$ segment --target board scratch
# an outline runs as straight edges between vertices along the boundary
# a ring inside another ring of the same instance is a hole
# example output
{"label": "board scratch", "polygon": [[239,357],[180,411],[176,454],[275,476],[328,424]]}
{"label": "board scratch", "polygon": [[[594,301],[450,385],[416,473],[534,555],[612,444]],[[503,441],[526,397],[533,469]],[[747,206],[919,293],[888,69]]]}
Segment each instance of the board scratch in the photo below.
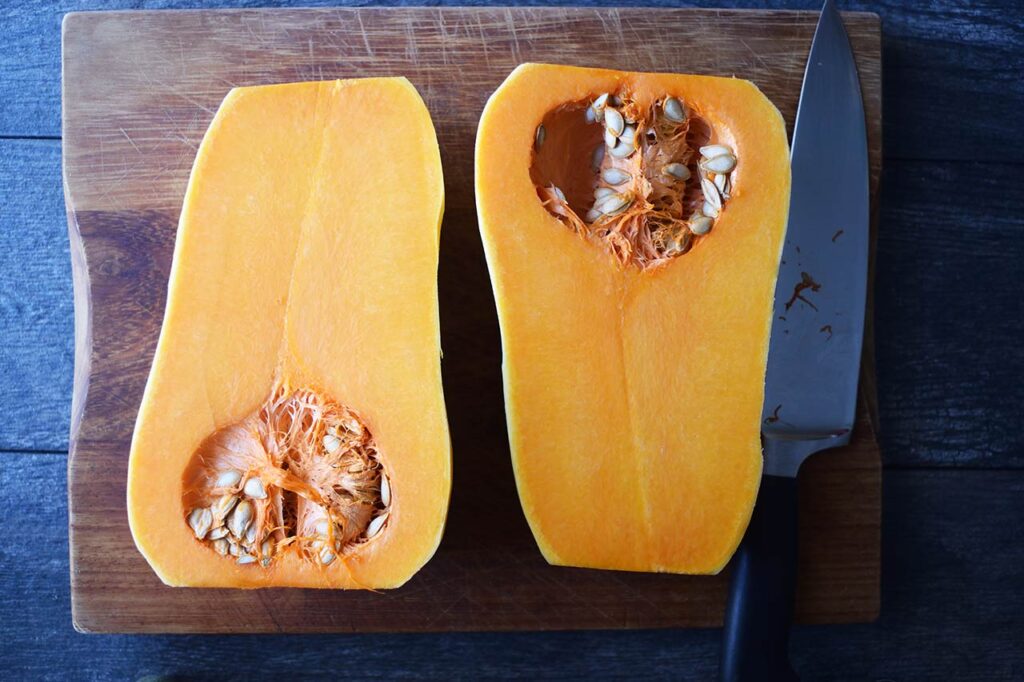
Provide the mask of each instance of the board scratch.
{"label": "board scratch", "polygon": [[372,58],[375,54],[370,42],[366,29],[363,22],[363,14],[357,11],[356,15],[358,20],[360,31],[366,51],[367,55]]}

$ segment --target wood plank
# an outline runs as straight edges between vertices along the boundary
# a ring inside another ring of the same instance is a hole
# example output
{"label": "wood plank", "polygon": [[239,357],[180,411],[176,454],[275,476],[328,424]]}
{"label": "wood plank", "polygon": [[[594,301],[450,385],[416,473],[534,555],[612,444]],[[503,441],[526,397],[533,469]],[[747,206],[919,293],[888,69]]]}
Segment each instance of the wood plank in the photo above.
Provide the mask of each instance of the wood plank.
{"label": "wood plank", "polygon": [[[472,189],[472,147],[477,118],[487,96],[519,61],[586,62],[594,50],[626,69],[737,73],[755,80],[792,121],[805,57],[817,17],[814,13],[504,9],[342,11],[130,13],[72,16],[65,25],[65,166],[76,278],[76,311],[92,313],[79,327],[82,380],[76,383],[74,414],[85,408],[70,462],[72,588],[75,623],[82,629],[100,631],[289,631],[620,628],[716,624],[722,613],[725,580],[551,568],[542,561],[523,520],[512,478],[504,423],[497,324],[476,223]],[[196,144],[230,84],[403,73],[421,89],[439,133],[447,190],[439,279],[445,388],[457,469],[448,528],[437,556],[405,588],[384,594],[294,591],[173,590],[162,586],[133,547],[124,512],[126,457],[133,423],[158,333],[178,211]],[[874,619],[878,606],[879,456],[865,409],[846,453],[812,462],[807,471],[799,617],[806,622]],[[879,33],[875,17],[851,14],[848,19],[866,93],[873,177],[877,180],[880,158]],[[678,41],[704,47],[680,55]],[[647,36],[641,51],[626,36]]]}
{"label": "wood plank", "polygon": [[[955,2],[940,0],[918,3],[887,0],[882,2],[840,3],[843,8],[871,9],[882,16],[884,40],[883,47],[886,140],[885,158],[1016,162],[1024,161],[1024,131],[1017,122],[1024,99],[1024,81],[1018,75],[1024,71],[1024,23],[1018,0],[986,0],[982,2]],[[969,118],[957,120],[938,103],[950,101],[963,102],[971,112]]]}
{"label": "wood plank", "polygon": [[[884,22],[885,90],[888,94],[885,149],[887,158],[1024,161],[1024,133],[1017,124],[1018,112],[1024,109],[1024,82],[1018,76],[1024,69],[1024,39],[1019,4],[1014,0],[992,0],[970,3],[936,0],[924,4],[887,0],[861,0],[841,3],[844,9],[879,12]],[[0,53],[0,81],[8,85],[0,111],[0,135],[60,135],[60,61],[56,39],[62,11],[138,7],[132,0],[68,0],[57,4],[32,0],[5,8],[5,43],[9,48]],[[763,8],[816,10],[820,5],[819,0],[763,0],[753,4],[739,0],[704,0],[690,4],[711,7],[756,5]],[[644,0],[564,0],[555,4],[594,6],[629,6],[650,5]],[[331,0],[267,0],[259,4],[281,7],[336,6]],[[196,7],[205,4],[197,0],[151,0],[144,5],[150,9]],[[950,115],[948,103],[970,101],[970,126],[959,116]],[[239,7],[252,4],[247,0],[220,0],[218,7]],[[416,0],[400,0],[386,5],[417,5]]]}
{"label": "wood plank", "polygon": [[[950,12],[951,17],[939,12],[919,24],[926,31],[912,35],[891,35],[888,13],[882,21],[886,35],[883,45],[884,78],[883,89],[887,98],[885,117],[885,159],[988,161],[1007,163],[1024,163],[1024,131],[1017,122],[1024,100],[1024,81],[1017,74],[1024,73],[1024,37],[1020,7],[985,9],[982,3],[970,3]],[[967,119],[957,120],[938,103],[946,101],[962,101],[971,113]],[[900,3],[906,21],[914,21],[922,3]],[[966,17],[959,17],[960,9],[977,8]],[[1007,24],[1008,15],[1017,19],[1016,28]],[[962,32],[970,33],[971,38],[964,41]]]}
{"label": "wood plank", "polygon": [[905,465],[1024,467],[1024,435],[1018,425],[1024,396],[1024,357],[1019,340],[1024,337],[1024,299],[1021,294],[1024,253],[1024,165],[957,163],[938,164],[904,163],[888,168],[883,178],[881,223],[877,253],[876,301],[877,355],[883,443],[887,464]]}
{"label": "wood plank", "polygon": [[[716,677],[720,635],[717,629],[553,632],[539,633],[466,633],[349,635],[225,637],[203,635],[154,637],[83,637],[74,632],[68,617],[70,611],[64,458],[11,453],[0,468],[0,502],[33,521],[33,543],[8,543],[0,569],[0,629],[2,670],[12,679],[66,679],[68,669],[83,679],[136,679],[144,673],[186,677],[223,675],[226,660],[236,676],[337,676],[339,661],[358,660],[360,677],[448,679],[465,677],[547,679],[643,678],[705,681]],[[1018,644],[1024,625],[1024,524],[1019,524],[1024,472],[952,472],[890,471],[885,476],[882,615],[874,625],[798,626],[792,641],[792,659],[805,680],[1018,680],[1024,665],[1024,650]],[[54,491],[53,496],[39,496],[40,489]]]}
{"label": "wood plank", "polygon": [[73,347],[71,283],[67,233],[60,187],[60,145],[58,141],[0,141],[0,271],[0,414],[4,414],[4,427],[0,432],[0,450],[67,450]]}

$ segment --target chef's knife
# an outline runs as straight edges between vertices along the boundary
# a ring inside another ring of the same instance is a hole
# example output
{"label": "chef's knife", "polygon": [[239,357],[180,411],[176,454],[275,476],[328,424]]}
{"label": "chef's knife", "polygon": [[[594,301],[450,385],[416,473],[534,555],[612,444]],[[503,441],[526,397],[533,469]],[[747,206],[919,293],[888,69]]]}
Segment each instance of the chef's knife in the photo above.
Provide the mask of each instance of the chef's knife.
{"label": "chef's knife", "polygon": [[795,587],[797,544],[797,473],[802,462],[811,454],[848,443],[854,421],[865,312],[869,227],[868,159],[864,112],[859,80],[847,34],[832,0],[826,0],[814,35],[806,67],[791,146],[792,192],[787,232],[776,289],[763,414],[764,474],[753,516],[733,563],[733,575],[725,622],[720,678],[727,682],[798,679],[788,661],[788,639]]}

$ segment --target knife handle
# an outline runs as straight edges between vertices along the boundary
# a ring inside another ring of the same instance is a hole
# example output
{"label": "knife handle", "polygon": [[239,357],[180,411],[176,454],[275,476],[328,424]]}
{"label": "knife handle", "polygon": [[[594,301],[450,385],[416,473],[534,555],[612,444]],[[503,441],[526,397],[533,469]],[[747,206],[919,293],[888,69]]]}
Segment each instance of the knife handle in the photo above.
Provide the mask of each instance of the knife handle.
{"label": "knife handle", "polygon": [[788,648],[795,590],[797,550],[797,478],[765,475],[763,479],[751,520],[733,563],[731,587],[724,623],[720,678],[724,682],[795,681],[799,679],[788,661]]}

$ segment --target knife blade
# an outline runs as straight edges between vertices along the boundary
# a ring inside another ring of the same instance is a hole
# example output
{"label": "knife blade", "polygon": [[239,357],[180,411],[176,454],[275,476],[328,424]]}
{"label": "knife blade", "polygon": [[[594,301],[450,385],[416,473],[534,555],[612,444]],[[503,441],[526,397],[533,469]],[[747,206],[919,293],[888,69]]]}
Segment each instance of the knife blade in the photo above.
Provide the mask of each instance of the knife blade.
{"label": "knife blade", "polygon": [[775,295],[775,306],[768,360],[762,432],[765,440],[765,472],[770,475],[795,476],[802,460],[814,452],[848,443],[854,420],[865,313],[869,220],[868,158],[864,112],[858,76],[848,38],[833,2],[827,1],[815,33],[805,73],[791,147],[792,190],[788,224]]}
{"label": "knife blade", "polygon": [[797,474],[803,461],[811,454],[849,442],[855,414],[866,301],[869,224],[868,156],[863,103],[855,62],[843,22],[832,0],[825,1],[812,42],[805,71],[791,147],[792,190],[788,226],[780,263],[768,359],[763,413],[764,473],[754,513],[733,563],[733,576],[725,618],[720,678],[729,681],[798,679],[788,660],[788,640],[795,588],[797,543]]}

